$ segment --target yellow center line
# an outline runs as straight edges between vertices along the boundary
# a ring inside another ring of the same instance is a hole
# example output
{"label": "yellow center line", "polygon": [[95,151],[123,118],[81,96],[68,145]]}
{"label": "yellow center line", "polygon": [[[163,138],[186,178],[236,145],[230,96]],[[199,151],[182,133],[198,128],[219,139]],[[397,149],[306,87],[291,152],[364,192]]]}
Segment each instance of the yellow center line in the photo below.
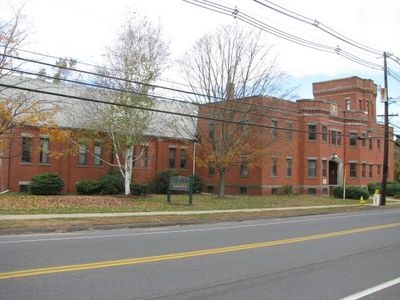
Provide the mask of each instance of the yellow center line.
{"label": "yellow center line", "polygon": [[0,273],[0,280],[22,277],[44,275],[56,273],[79,271],[132,265],[189,258],[210,255],[263,248],[281,245],[328,238],[342,236],[346,235],[390,228],[399,227],[400,223],[392,223],[390,224],[364,227],[327,233],[286,239],[231,246],[192,251],[159,255],[126,259],[105,261],[61,266],[39,268],[14,271]]}

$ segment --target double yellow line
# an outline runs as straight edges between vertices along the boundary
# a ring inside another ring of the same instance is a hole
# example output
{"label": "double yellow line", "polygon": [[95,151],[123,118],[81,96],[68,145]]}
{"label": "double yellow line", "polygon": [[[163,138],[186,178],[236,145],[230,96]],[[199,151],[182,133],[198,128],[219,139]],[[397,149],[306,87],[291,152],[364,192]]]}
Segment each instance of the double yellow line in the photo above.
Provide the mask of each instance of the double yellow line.
{"label": "double yellow line", "polygon": [[58,273],[90,270],[102,268],[106,268],[124,266],[148,263],[181,259],[195,257],[233,252],[263,248],[281,245],[328,238],[342,236],[351,234],[391,228],[400,226],[400,223],[392,223],[389,224],[365,227],[314,235],[271,241],[216,248],[202,250],[192,251],[151,256],[116,260],[79,264],[40,268],[6,272],[0,273],[0,280],[22,277],[44,275]]}

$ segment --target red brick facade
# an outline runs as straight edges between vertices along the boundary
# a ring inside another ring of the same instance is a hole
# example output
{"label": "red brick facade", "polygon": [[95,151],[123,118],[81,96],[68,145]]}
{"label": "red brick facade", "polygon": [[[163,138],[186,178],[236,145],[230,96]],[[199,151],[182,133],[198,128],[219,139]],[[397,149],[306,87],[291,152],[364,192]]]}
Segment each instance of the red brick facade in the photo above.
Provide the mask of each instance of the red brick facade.
{"label": "red brick facade", "polygon": [[[263,97],[253,97],[234,101],[233,109],[239,111],[245,106],[252,106],[251,114],[239,116],[250,123],[258,124],[245,130],[250,137],[250,142],[242,145],[243,152],[259,149],[259,158],[244,169],[240,162],[228,169],[225,176],[225,194],[243,194],[262,195],[281,192],[283,187],[290,188],[296,193],[329,194],[332,188],[342,184],[365,187],[369,183],[380,182],[382,178],[384,138],[384,126],[376,123],[376,104],[377,86],[370,80],[366,80],[356,77],[342,79],[313,83],[314,99],[306,99],[294,101]],[[0,191],[8,190],[17,192],[26,188],[32,176],[50,171],[59,174],[65,182],[64,192],[73,194],[77,182],[84,179],[95,179],[102,175],[108,174],[113,168],[109,165],[96,159],[96,152],[104,160],[112,163],[116,160],[111,153],[109,144],[106,138],[94,139],[79,151],[75,144],[75,150],[58,158],[44,155],[41,151],[41,143],[45,143],[50,152],[59,153],[72,146],[50,140],[35,127],[15,128],[6,147],[2,149],[3,157],[0,161]],[[192,174],[193,142],[187,139],[148,137],[145,154],[135,162],[132,181],[138,183],[149,183],[157,173],[173,168],[186,177]],[[201,143],[196,146],[196,171],[206,183],[206,192],[218,192],[218,173],[211,174],[203,161],[210,151],[208,146],[210,119],[199,118],[198,129],[201,136]],[[389,181],[393,180],[394,144],[389,140]],[[200,106],[199,111],[200,116],[222,107],[224,101],[210,106]],[[241,154],[231,153],[233,157]],[[394,133],[390,127],[390,134]]]}
{"label": "red brick facade", "polygon": [[[13,137],[3,151],[3,158],[0,165],[0,191],[8,190],[17,192],[26,190],[32,176],[48,172],[57,173],[64,180],[65,186],[63,192],[73,194],[76,190],[76,182],[85,179],[96,179],[103,175],[109,174],[114,168],[105,162],[115,163],[115,158],[111,153],[109,144],[105,138],[85,142],[86,152],[79,154],[78,145],[72,146],[71,151],[64,151],[71,146],[61,142],[54,142],[49,138],[48,143],[48,148],[51,153],[65,153],[59,157],[51,155],[41,160],[41,141],[48,137],[40,133],[40,129],[33,127],[26,127],[14,130]],[[148,137],[146,144],[147,152],[135,162],[132,181],[136,183],[149,183],[157,173],[172,168],[178,171],[184,176],[192,175],[192,154],[193,144],[184,140]],[[30,145],[28,149],[23,150],[23,139],[28,140]],[[96,159],[96,145],[101,149],[97,154],[103,161]],[[170,157],[170,152],[175,152],[175,158]]]}
{"label": "red brick facade", "polygon": [[[365,186],[369,183],[382,181],[384,137],[384,126],[376,123],[376,105],[377,87],[372,81],[355,77],[315,83],[313,83],[314,100],[298,100],[294,102],[272,98],[256,97],[236,101],[242,105],[253,104],[252,113],[262,115],[262,124],[250,133],[254,140],[259,140],[267,146],[260,162],[249,167],[246,174],[241,174],[241,166],[238,164],[230,168],[225,175],[225,194],[243,193],[261,195],[281,192],[282,187],[291,187],[294,192],[316,194],[329,194],[333,187],[344,184],[348,186]],[[201,168],[199,172],[206,183],[208,192],[218,192],[218,174],[211,174],[207,168]],[[389,181],[393,180],[394,144],[389,140]],[[206,132],[211,121],[202,119],[198,121],[200,130]],[[202,133],[202,144],[206,144],[208,136]],[[209,106],[203,106],[199,112],[207,113]],[[390,127],[391,138],[393,132]]]}

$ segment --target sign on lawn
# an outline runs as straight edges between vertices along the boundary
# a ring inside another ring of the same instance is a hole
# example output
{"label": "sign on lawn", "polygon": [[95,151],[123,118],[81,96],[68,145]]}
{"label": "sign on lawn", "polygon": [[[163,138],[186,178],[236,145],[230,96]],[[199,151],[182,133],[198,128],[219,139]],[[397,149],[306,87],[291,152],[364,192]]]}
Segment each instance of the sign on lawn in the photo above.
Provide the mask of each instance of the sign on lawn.
{"label": "sign on lawn", "polygon": [[176,176],[171,176],[170,178],[169,176],[169,181],[167,197],[167,201],[170,205],[171,201],[171,191],[181,191],[186,192],[188,193],[189,201],[190,206],[192,203],[192,177]]}
{"label": "sign on lawn", "polygon": [[190,189],[190,181],[191,183],[190,177],[178,176],[173,176],[175,177],[170,177],[170,190],[183,191],[184,191],[188,192]]}

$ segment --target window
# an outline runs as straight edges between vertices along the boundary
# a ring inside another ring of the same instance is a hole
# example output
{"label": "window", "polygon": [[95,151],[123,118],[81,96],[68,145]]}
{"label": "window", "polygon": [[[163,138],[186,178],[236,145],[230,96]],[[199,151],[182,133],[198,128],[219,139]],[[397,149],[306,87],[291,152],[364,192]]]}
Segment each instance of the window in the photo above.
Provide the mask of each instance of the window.
{"label": "window", "polygon": [[377,165],[377,175],[381,175],[381,166],[379,165]]}
{"label": "window", "polygon": [[180,166],[181,169],[187,169],[188,165],[187,167],[187,149],[183,148],[182,150],[181,148]]}
{"label": "window", "polygon": [[100,143],[96,143],[94,147],[94,165],[98,166],[102,165],[102,145]]}
{"label": "window", "polygon": [[322,136],[321,134],[322,141],[327,142],[327,126],[323,125],[322,128]]}
{"label": "window", "polygon": [[346,109],[348,112],[351,108],[351,103],[349,98],[346,98],[345,101]]}
{"label": "window", "polygon": [[248,122],[249,124],[248,120],[243,120],[245,121],[240,121],[240,129],[241,135],[245,138],[247,138],[249,135],[249,127]]}
{"label": "window", "polygon": [[273,177],[277,177],[278,175],[277,162],[278,160],[275,156],[273,159],[272,157],[271,166],[271,176]]}
{"label": "window", "polygon": [[240,176],[243,177],[247,177],[248,175],[248,161],[246,160],[244,161],[242,161],[240,167]]}
{"label": "window", "polygon": [[331,140],[331,144],[336,145],[337,145],[337,133],[336,131],[332,131],[330,132]]}
{"label": "window", "polygon": [[325,177],[326,179],[327,175],[327,160],[322,160],[322,177]]}
{"label": "window", "polygon": [[362,163],[362,177],[366,177],[366,164],[364,163]]}
{"label": "window", "polygon": [[30,163],[31,161],[32,143],[32,138],[30,137],[22,137],[22,149],[21,162]]}
{"label": "window", "polygon": [[272,120],[271,129],[271,135],[273,139],[276,139],[278,136],[277,129],[278,125],[278,121],[276,120]]}
{"label": "window", "polygon": [[378,139],[377,142],[377,148],[380,149],[381,147],[380,139]]}
{"label": "window", "polygon": [[40,140],[40,153],[39,162],[43,164],[48,164],[49,162],[49,138],[41,137]]}
{"label": "window", "polygon": [[215,133],[215,124],[212,122],[211,122],[208,124],[209,128],[209,137],[210,139],[214,139]]}
{"label": "window", "polygon": [[341,145],[342,143],[342,133],[340,131],[332,130],[331,130],[329,134],[330,134],[331,137],[330,142],[333,145]]}
{"label": "window", "polygon": [[317,160],[315,159],[308,159],[308,177],[316,177],[317,175]]}
{"label": "window", "polygon": [[372,139],[371,138],[367,141],[369,141],[369,150],[372,150],[373,147],[372,143]]}
{"label": "window", "polygon": [[369,166],[369,177],[372,178],[373,176],[373,166],[371,163]]}
{"label": "window", "polygon": [[169,148],[169,168],[174,169],[176,168],[176,148]]}
{"label": "window", "polygon": [[87,165],[87,145],[85,144],[79,144],[79,150],[78,165]]}
{"label": "window", "polygon": [[288,140],[292,140],[292,132],[293,124],[291,123],[287,123],[286,128],[286,139]]}
{"label": "window", "polygon": [[213,164],[209,164],[208,169],[208,175],[211,176],[215,175],[216,173],[216,169],[214,165]]}
{"label": "window", "polygon": [[361,143],[364,148],[366,145],[367,134],[366,133],[362,133],[361,136]]}
{"label": "window", "polygon": [[140,156],[137,159],[137,166],[140,168],[147,168],[148,166],[148,146],[146,145],[142,145],[141,148],[140,152]]}
{"label": "window", "polygon": [[369,108],[369,101],[366,101],[366,111],[369,115],[370,106]]}
{"label": "window", "polygon": [[349,133],[349,142],[350,146],[357,146],[357,133]]}
{"label": "window", "polygon": [[25,183],[21,184],[20,182],[19,187],[19,192],[22,193],[28,193],[29,191],[29,183]]}
{"label": "window", "polygon": [[243,195],[247,194],[247,187],[240,187],[239,190],[239,194]]}
{"label": "window", "polygon": [[349,165],[350,169],[350,177],[355,178],[357,177],[357,163],[353,162],[352,161]]}
{"label": "window", "polygon": [[359,99],[359,109],[361,112],[362,108],[362,101],[363,100]]}
{"label": "window", "polygon": [[316,140],[317,136],[316,137],[317,133],[316,130],[317,126],[314,124],[309,124],[308,127],[308,139],[311,140]]}
{"label": "window", "polygon": [[287,177],[291,177],[292,175],[292,158],[287,158],[286,161],[286,175]]}
{"label": "window", "polygon": [[317,189],[315,188],[308,188],[307,190],[307,194],[310,195],[316,195],[317,193]]}

